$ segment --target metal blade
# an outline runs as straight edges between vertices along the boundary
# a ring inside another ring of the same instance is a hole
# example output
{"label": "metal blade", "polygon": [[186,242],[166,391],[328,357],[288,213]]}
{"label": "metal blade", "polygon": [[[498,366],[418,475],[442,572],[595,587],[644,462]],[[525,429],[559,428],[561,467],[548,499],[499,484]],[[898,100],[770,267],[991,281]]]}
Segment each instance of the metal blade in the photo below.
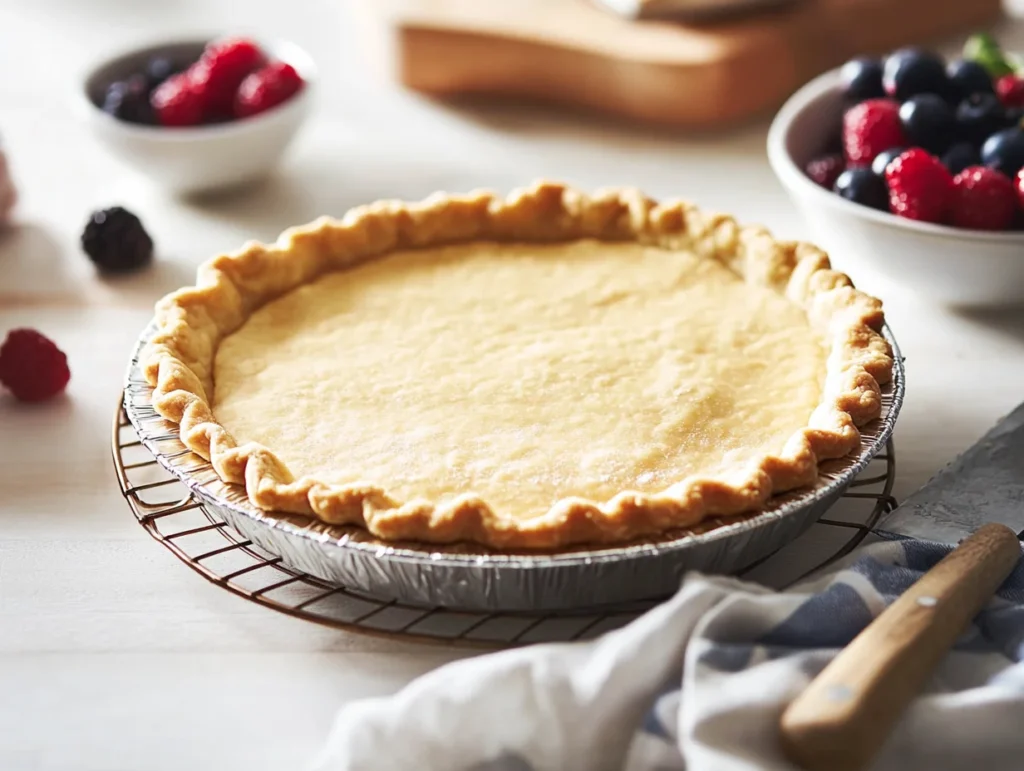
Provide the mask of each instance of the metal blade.
{"label": "metal blade", "polygon": [[950,543],[957,542],[985,523],[998,522],[1006,525],[1019,534],[1024,528],[1024,404],[1004,418],[977,443],[965,452],[879,523],[878,529],[920,538]]}

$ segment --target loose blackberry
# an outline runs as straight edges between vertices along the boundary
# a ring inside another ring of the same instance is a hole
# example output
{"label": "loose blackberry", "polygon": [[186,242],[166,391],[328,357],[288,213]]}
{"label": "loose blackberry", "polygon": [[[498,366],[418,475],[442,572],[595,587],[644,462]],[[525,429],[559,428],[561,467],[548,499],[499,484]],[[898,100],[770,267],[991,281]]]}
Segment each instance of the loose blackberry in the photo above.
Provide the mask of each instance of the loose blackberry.
{"label": "loose blackberry", "polygon": [[140,124],[153,124],[154,116],[149,100],[149,91],[145,77],[141,75],[134,75],[125,80],[112,83],[108,88],[101,106],[103,111],[122,121]]}
{"label": "loose blackberry", "polygon": [[121,207],[114,207],[94,212],[86,226],[81,238],[83,250],[101,271],[109,273],[129,272],[143,267],[151,261],[153,254],[153,241],[136,215]]}

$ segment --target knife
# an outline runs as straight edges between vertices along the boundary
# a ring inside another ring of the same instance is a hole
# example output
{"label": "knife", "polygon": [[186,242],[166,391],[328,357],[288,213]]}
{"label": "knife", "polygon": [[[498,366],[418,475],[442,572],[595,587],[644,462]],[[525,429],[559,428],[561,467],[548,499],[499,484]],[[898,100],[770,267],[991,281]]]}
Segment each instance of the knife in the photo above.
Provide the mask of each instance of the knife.
{"label": "knife", "polygon": [[1024,529],[1024,408],[1023,404],[883,520],[875,529],[917,538],[960,544],[863,630],[785,710],[780,721],[781,746],[789,758],[809,771],[855,771],[866,767],[881,748],[899,718],[959,636],[1017,564],[1022,550],[1019,540]]}

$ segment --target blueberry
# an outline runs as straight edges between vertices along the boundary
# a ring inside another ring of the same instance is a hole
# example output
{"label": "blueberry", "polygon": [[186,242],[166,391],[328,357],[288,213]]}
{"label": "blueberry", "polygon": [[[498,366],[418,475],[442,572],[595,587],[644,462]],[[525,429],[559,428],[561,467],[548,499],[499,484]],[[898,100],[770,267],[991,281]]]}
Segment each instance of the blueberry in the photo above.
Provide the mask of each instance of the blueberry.
{"label": "blueberry", "polygon": [[152,58],[147,62],[145,70],[145,76],[148,88],[151,91],[166,80],[172,75],[180,72],[182,68],[176,65],[174,61],[168,57],[162,56],[157,56]]}
{"label": "blueberry", "polygon": [[1005,109],[998,98],[993,94],[977,94],[959,103],[956,112],[956,119],[961,137],[965,140],[979,145],[988,137],[997,131],[1009,125]]}
{"label": "blueberry", "polygon": [[965,99],[975,94],[990,94],[995,93],[991,77],[982,65],[977,62],[963,59],[957,59],[950,62],[947,68],[947,74],[955,95],[960,99]]}
{"label": "blueberry", "polygon": [[849,61],[842,66],[840,75],[844,94],[850,103],[856,103],[867,99],[884,97],[885,93],[882,86],[882,66],[879,60],[868,58],[857,58]]}
{"label": "blueberry", "polygon": [[953,176],[958,174],[966,168],[971,166],[980,165],[981,162],[979,152],[976,146],[968,142],[959,142],[952,145],[941,158],[942,162]]}
{"label": "blueberry", "polygon": [[837,179],[833,188],[834,192],[847,200],[876,209],[888,211],[888,190],[885,182],[871,170],[862,168],[845,170]]}
{"label": "blueberry", "polygon": [[923,93],[911,97],[900,106],[899,115],[904,131],[911,144],[922,148],[933,154],[940,154],[955,140],[956,123],[953,111],[944,99],[932,93]]}
{"label": "blueberry", "polygon": [[950,95],[952,91],[943,60],[933,53],[916,49],[902,49],[886,58],[883,70],[883,85],[887,94],[902,102],[913,96],[924,93],[936,94],[945,98]]}
{"label": "blueberry", "polygon": [[149,99],[145,78],[140,75],[134,75],[124,81],[118,81],[113,83],[108,87],[101,106],[103,111],[123,121],[142,124],[151,124],[155,121]]}
{"label": "blueberry", "polygon": [[878,154],[873,160],[871,166],[871,171],[880,177],[884,178],[885,170],[888,165],[897,157],[904,152],[907,148],[899,147],[894,147],[886,150]]}
{"label": "blueberry", "polygon": [[984,164],[1001,172],[1012,179],[1024,165],[1024,131],[1019,128],[1008,128],[994,134],[987,139],[982,146],[981,153],[981,159]]}
{"label": "blueberry", "polygon": [[1015,107],[1006,109],[1006,122],[1007,126],[1012,127],[1024,128],[1024,107]]}

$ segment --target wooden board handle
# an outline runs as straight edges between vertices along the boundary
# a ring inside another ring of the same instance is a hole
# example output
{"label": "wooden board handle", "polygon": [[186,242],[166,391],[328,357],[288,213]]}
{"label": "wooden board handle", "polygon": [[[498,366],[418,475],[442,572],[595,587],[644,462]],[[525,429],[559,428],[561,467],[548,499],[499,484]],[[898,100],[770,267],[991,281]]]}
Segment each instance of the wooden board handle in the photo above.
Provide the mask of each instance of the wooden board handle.
{"label": "wooden board handle", "polygon": [[903,712],[962,631],[1012,571],[1022,551],[1015,533],[1001,524],[985,524],[924,575],[856,637],[783,712],[780,725],[783,750],[791,760],[809,771],[853,771],[864,768],[875,756]]}

